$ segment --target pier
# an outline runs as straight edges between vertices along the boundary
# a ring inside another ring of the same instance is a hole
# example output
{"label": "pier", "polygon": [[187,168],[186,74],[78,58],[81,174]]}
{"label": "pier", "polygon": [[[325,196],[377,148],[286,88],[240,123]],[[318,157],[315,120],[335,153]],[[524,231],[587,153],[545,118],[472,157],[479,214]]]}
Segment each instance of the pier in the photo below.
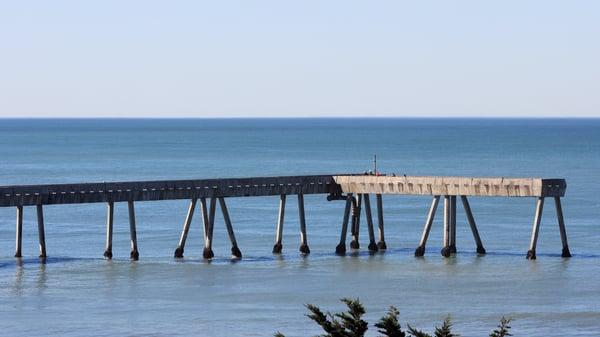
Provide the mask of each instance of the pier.
{"label": "pier", "polygon": [[[527,259],[536,259],[536,248],[545,198],[554,198],[559,231],[562,242],[562,257],[570,257],[566,231],[561,202],[566,192],[566,181],[562,179],[517,178],[433,177],[355,174],[316,175],[185,180],[147,181],[0,186],[0,207],[14,207],[16,211],[15,257],[21,257],[23,213],[25,207],[35,207],[37,213],[39,248],[39,257],[46,258],[45,227],[43,209],[45,205],[93,203],[105,203],[107,207],[105,258],[112,259],[113,218],[115,203],[127,203],[129,212],[131,260],[139,260],[135,211],[135,202],[167,200],[189,200],[189,206],[178,243],[174,252],[174,258],[183,258],[187,237],[198,202],[202,219],[204,238],[203,258],[210,259],[214,257],[212,246],[217,203],[222,213],[231,246],[231,256],[235,259],[242,259],[242,253],[235,236],[233,222],[229,214],[226,202],[227,198],[279,196],[279,208],[272,251],[275,255],[281,253],[286,203],[289,197],[296,197],[298,202],[300,238],[299,249],[301,254],[310,254],[305,216],[304,195],[317,194],[322,195],[330,201],[344,201],[340,238],[335,250],[337,255],[346,254],[346,244],[349,224],[351,237],[350,248],[356,250],[360,249],[360,225],[362,212],[368,228],[369,243],[367,249],[371,252],[383,251],[387,249],[384,230],[383,194],[431,196],[432,200],[424,225],[422,235],[413,255],[419,257],[423,256],[439,203],[443,198],[443,238],[441,256],[449,257],[456,253],[456,200],[461,200],[475,242],[477,254],[486,254],[468,198],[473,197],[515,197],[535,199],[536,205],[530,242],[526,255]],[[377,233],[376,237],[370,196],[375,196]]]}

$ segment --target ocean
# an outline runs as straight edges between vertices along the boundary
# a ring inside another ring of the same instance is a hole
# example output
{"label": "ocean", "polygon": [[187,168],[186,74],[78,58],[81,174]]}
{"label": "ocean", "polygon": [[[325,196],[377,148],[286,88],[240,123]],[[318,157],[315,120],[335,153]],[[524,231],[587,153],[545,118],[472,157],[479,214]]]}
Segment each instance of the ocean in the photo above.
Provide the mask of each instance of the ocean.
{"label": "ocean", "polygon": [[441,208],[434,223],[424,259],[413,257],[431,199],[427,197],[383,196],[387,252],[370,255],[367,251],[368,238],[363,216],[361,231],[361,251],[341,257],[334,254],[339,238],[344,202],[327,200],[322,194],[305,196],[308,238],[311,254],[303,258],[299,253],[299,226],[295,198],[288,197],[282,256],[272,255],[278,204],[278,197],[238,198],[227,201],[243,259],[232,263],[225,226],[219,213],[215,224],[214,261],[202,260],[203,239],[199,213],[194,218],[182,261],[173,258],[189,201],[137,202],[139,261],[129,262],[129,231],[126,204],[116,204],[113,250],[114,260],[103,260],[106,204],[47,206],[45,212],[48,259],[43,263],[38,259],[36,209],[25,206],[22,260],[14,258],[15,208],[0,208],[0,336],[269,336],[278,330],[289,336],[314,336],[320,331],[306,316],[305,303],[314,303],[329,311],[343,310],[342,297],[359,298],[367,309],[368,336],[378,335],[373,324],[392,304],[400,309],[400,322],[432,331],[450,313],[456,330],[464,336],[487,336],[502,316],[511,317],[515,336],[600,336],[600,119],[0,119],[0,185],[316,174],[359,173],[372,168],[373,155],[377,155],[380,172],[389,174],[566,178],[568,186],[563,206],[572,258],[563,260],[555,209],[549,199],[544,209],[535,262],[526,259],[535,205],[534,198],[470,198],[471,204],[487,254],[479,257],[462,208],[458,205],[457,256],[446,259],[441,256]]}

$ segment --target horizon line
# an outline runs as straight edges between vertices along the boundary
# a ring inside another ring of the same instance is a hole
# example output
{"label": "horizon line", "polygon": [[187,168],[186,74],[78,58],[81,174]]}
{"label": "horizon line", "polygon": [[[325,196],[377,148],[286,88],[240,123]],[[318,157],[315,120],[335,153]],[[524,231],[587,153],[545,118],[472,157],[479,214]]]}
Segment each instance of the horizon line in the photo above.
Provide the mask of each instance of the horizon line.
{"label": "horizon line", "polygon": [[486,119],[490,120],[499,119],[600,119],[600,116],[224,116],[220,117],[214,116],[25,116],[21,117],[13,116],[0,116],[0,120],[35,119],[46,119],[50,120],[54,119],[58,120],[63,119],[75,119],[79,120],[94,119],[136,120],[137,119],[179,119],[184,120],[199,119],[211,119],[215,120],[219,119],[223,120],[230,119],[318,119]]}

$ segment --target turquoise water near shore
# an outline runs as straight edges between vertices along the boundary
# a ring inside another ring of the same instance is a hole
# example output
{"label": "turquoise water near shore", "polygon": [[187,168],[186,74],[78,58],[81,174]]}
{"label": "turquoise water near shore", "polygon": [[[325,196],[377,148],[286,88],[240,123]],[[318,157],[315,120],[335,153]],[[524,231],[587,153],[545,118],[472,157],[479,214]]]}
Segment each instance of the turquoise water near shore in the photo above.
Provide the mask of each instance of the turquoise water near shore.
{"label": "turquoise water near shore", "polygon": [[[440,256],[441,211],[434,224],[425,258],[413,258],[430,200],[425,197],[384,196],[387,253],[370,255],[366,252],[366,228],[361,228],[362,251],[342,257],[334,256],[344,205],[340,202],[327,202],[324,196],[306,196],[308,239],[312,254],[305,258],[298,255],[299,231],[295,199],[289,199],[284,230],[284,255],[271,255],[279,198],[238,198],[227,202],[244,260],[231,263],[225,227],[219,215],[215,226],[214,261],[202,261],[202,233],[198,215],[194,218],[183,261],[172,258],[187,208],[187,201],[144,202],[136,204],[140,261],[129,262],[127,209],[125,204],[116,204],[113,261],[102,260],[106,206],[102,204],[50,206],[45,209],[48,260],[41,264],[37,257],[37,228],[34,208],[25,208],[23,260],[13,258],[15,209],[0,207],[0,335],[131,336],[265,336],[279,330],[290,336],[316,335],[318,331],[305,316],[304,303],[316,303],[329,310],[343,309],[338,299],[346,296],[359,297],[367,308],[370,321],[376,320],[392,304],[401,310],[401,323],[410,322],[421,328],[431,328],[450,313],[463,336],[486,336],[502,315],[512,316],[515,333],[522,336],[599,336],[600,326],[600,119],[293,119],[42,120],[0,119],[0,185],[18,184],[198,178],[360,172],[371,168],[372,154],[377,154],[381,172],[414,175],[534,176],[567,178],[568,188],[563,204],[573,259],[560,259],[560,239],[552,202],[544,209],[536,262],[525,260],[535,203],[533,199],[472,198],[471,203],[488,255],[479,258],[463,212],[458,206],[457,256],[446,260]],[[371,325],[368,336],[377,336]]]}

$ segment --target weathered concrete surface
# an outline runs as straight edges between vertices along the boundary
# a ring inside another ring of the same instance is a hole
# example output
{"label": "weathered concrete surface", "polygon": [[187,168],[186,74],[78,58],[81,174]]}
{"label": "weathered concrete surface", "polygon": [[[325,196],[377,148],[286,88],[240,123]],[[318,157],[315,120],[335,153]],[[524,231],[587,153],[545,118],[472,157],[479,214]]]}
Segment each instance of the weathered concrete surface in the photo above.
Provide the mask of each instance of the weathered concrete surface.
{"label": "weathered concrete surface", "polygon": [[566,189],[566,181],[562,179],[518,178],[507,178],[501,177],[495,178],[459,177],[413,176],[400,176],[343,175],[334,177],[335,182],[339,184],[343,193],[359,193],[417,195],[481,196],[494,197],[563,197]]}

